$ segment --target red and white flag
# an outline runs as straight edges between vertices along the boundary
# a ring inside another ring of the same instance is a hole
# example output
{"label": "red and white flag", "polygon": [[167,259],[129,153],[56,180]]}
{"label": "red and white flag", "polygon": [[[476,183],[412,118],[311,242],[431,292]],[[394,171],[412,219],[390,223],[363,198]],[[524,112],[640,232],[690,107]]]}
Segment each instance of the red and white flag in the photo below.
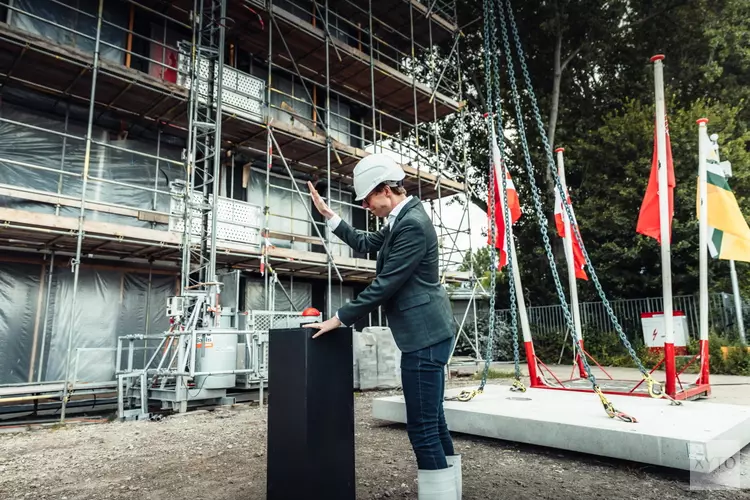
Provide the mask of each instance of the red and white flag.
{"label": "red and white flag", "polygon": [[[506,193],[510,215],[511,226],[521,217],[521,210],[518,195],[509,172],[501,165],[500,152],[494,137],[493,138],[493,152],[494,178],[488,184],[488,221],[490,225],[492,222],[489,200],[493,199],[495,211],[495,235],[494,247],[500,250],[500,261],[498,265],[498,270],[507,265],[509,249],[507,245],[505,227],[504,201],[502,194],[502,181],[501,172],[504,171],[506,179]],[[493,246],[492,235],[488,230],[488,244]]]}
{"label": "red and white flag", "polygon": [[[658,174],[659,168],[656,125],[655,127],[651,169],[646,191],[641,206],[637,223],[636,232],[655,239],[661,243],[659,197],[659,187]],[[672,220],[674,211],[674,190],[676,186],[668,123],[665,119],[666,137],[666,158],[668,198],[668,228],[671,241]]]}
{"label": "red and white flag", "polygon": [[[575,235],[574,224],[577,228],[577,222],[570,199],[569,193],[566,192],[567,204],[569,205],[573,220],[570,228],[572,244],[575,274],[577,279],[587,280],[587,276],[585,272],[585,259],[581,248]],[[568,218],[558,189],[555,189],[555,204],[554,215],[558,236],[565,240],[565,229],[563,216]]]}

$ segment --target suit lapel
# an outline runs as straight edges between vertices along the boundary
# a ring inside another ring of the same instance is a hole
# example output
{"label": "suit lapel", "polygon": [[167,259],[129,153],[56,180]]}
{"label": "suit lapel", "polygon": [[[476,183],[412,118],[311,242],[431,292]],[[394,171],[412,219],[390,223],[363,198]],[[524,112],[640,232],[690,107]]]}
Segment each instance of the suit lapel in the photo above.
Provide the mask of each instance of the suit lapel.
{"label": "suit lapel", "polygon": [[378,254],[376,268],[376,272],[380,272],[382,268],[389,249],[390,240],[393,233],[394,228],[405,215],[408,211],[419,204],[419,200],[416,198],[412,198],[401,210],[391,226],[387,228],[385,239],[382,246],[382,250]]}

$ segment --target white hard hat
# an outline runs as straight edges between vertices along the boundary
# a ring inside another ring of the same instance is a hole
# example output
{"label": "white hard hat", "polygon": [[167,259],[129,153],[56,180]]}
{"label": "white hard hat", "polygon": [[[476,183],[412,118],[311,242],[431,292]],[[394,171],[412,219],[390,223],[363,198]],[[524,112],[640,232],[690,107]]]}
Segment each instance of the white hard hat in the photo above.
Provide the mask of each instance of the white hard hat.
{"label": "white hard hat", "polygon": [[381,183],[391,183],[395,185],[406,177],[403,170],[394,159],[386,154],[378,153],[376,154],[370,154],[358,162],[353,171],[353,181],[356,197],[356,201],[360,201],[366,198],[369,193]]}

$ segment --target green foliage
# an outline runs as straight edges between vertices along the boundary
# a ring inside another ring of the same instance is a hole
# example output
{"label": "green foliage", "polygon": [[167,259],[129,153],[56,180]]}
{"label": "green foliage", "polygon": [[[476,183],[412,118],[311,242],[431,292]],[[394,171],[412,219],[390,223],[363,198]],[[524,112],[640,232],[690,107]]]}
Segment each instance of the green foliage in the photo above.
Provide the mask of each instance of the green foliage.
{"label": "green foliage", "polygon": [[[695,203],[697,162],[697,118],[709,117],[709,133],[718,133],[721,158],[732,161],[734,177],[729,181],[744,214],[750,215],[750,4],[747,0],[617,0],[606,2],[561,0],[557,2],[512,2],[544,126],[548,128],[551,111],[556,48],[559,42],[560,61],[567,64],[561,72],[559,108],[554,146],[564,146],[567,181],[584,243],[609,299],[651,296],[661,294],[661,275],[658,242],[634,233],[651,166],[654,129],[654,99],[653,68],[648,57],[658,53],[665,54],[665,92],[677,184],[672,249],[673,293],[694,294],[698,287],[698,236]],[[532,197],[517,133],[506,140],[506,159],[520,196],[524,215],[513,230],[517,240],[521,277],[529,306],[559,303],[532,204]],[[485,209],[488,158],[487,137],[481,115],[484,111],[482,100],[485,90],[482,45],[482,22],[470,24],[460,50],[469,113],[465,120],[471,133],[468,156],[473,166],[467,179],[479,195],[473,202]],[[535,180],[540,188],[551,244],[560,244],[552,229],[552,197],[546,180],[548,165],[527,96],[522,97]],[[711,260],[709,281],[713,291],[730,291],[727,262]],[[469,24],[481,14],[481,1],[463,0],[458,2],[459,25]],[[506,75],[502,77],[503,118],[508,130],[517,130]],[[579,294],[581,301],[598,299],[592,283],[579,281]],[[498,286],[498,308],[507,307],[507,281],[501,274]],[[441,125],[448,145],[457,129],[454,116]],[[558,247],[554,256],[567,294],[565,267]],[[736,267],[740,276],[750,274],[750,264],[739,262]],[[750,297],[750,280],[740,280],[745,295]]]}
{"label": "green foliage", "polygon": [[[746,376],[750,375],[750,352],[747,351],[747,346],[743,346],[738,342],[729,342],[715,335],[711,335],[709,339],[710,369],[710,373],[715,374],[721,374],[742,375]],[[722,349],[723,346],[728,348],[728,352],[725,359]]]}
{"label": "green foliage", "polygon": [[[639,211],[650,171],[653,146],[653,108],[638,101],[628,99],[621,110],[608,114],[607,123],[586,137],[577,140],[568,156],[570,163],[589,165],[607,165],[611,158],[621,159],[613,168],[590,169],[582,178],[578,189],[576,211],[588,252],[604,287],[612,296],[629,297],[657,296],[661,294],[661,265],[658,241],[634,233]],[[672,247],[673,291],[676,295],[694,294],[698,288],[698,227],[695,202],[697,183],[696,118],[709,117],[710,133],[719,133],[723,158],[733,152],[732,164],[737,165],[750,165],[750,153],[744,149],[750,138],[747,125],[734,119],[741,111],[739,107],[720,105],[707,100],[696,100],[686,109],[679,108],[672,98],[668,104],[670,131],[676,181]],[[731,290],[726,262],[712,261],[709,267],[709,281],[713,291]],[[739,167],[732,181],[739,202],[747,205],[745,212],[750,214],[750,206],[740,193],[750,192],[750,170]],[[583,300],[592,299],[590,287],[582,287]]]}
{"label": "green foliage", "polygon": [[[728,339],[715,333],[710,333],[709,340],[710,374],[721,374],[750,376],[750,352],[737,341]],[[603,367],[638,367],[619,337],[615,332],[598,332],[587,328],[583,333],[585,350]],[[556,364],[561,360],[562,364],[569,365],[573,363],[574,355],[571,337],[559,332],[532,330],[536,355],[544,364]],[[507,326],[500,324],[493,342],[492,361],[513,361],[513,339]],[[649,371],[662,361],[663,353],[649,350],[638,335],[628,339],[642,365]],[[698,361],[691,361],[693,356],[699,353],[699,341],[690,338],[687,348],[687,356],[677,356],[676,367],[679,373],[690,362],[684,373],[695,374],[699,371]],[[487,344],[488,318],[484,317],[478,320],[480,348],[484,357]],[[473,355],[473,351],[465,339],[460,338],[455,351],[455,355]],[[526,363],[526,357],[522,339],[519,331],[519,362]],[[587,357],[594,376],[599,377],[601,373],[596,367],[596,363]],[[721,347],[729,347],[729,352],[725,359]],[[664,371],[663,363],[658,370]]]}
{"label": "green foliage", "polygon": [[489,290],[491,281],[490,280],[490,246],[485,246],[476,250],[467,252],[464,256],[464,260],[459,267],[459,271],[464,272],[469,271],[473,269],[474,275],[480,279],[481,283],[485,290]]}

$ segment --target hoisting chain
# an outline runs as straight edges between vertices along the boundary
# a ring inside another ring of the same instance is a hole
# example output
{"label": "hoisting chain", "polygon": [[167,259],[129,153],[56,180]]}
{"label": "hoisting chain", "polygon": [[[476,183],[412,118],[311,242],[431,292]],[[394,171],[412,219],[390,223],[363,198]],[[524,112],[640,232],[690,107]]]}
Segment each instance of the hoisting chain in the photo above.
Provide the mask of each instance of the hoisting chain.
{"label": "hoisting chain", "polygon": [[[498,145],[500,152],[500,175],[502,179],[503,210],[504,214],[505,238],[508,274],[509,290],[509,298],[511,306],[511,333],[513,337],[514,351],[515,379],[511,389],[513,391],[525,392],[526,388],[521,381],[520,376],[520,368],[518,338],[517,311],[515,282],[513,274],[513,268],[516,264],[513,260],[511,247],[514,243],[512,236],[512,223],[510,217],[510,211],[508,203],[507,190],[506,164],[504,154],[504,142],[501,138]],[[495,129],[491,124],[492,135],[495,136]],[[500,112],[498,112],[498,121],[502,123],[499,118]],[[502,137],[502,128],[500,128],[500,136]],[[529,360],[530,364],[534,360]]]}
{"label": "hoisting chain", "polygon": [[[500,154],[500,176],[502,180],[503,211],[507,260],[507,273],[509,285],[509,293],[511,320],[511,332],[514,350],[514,381],[511,387],[512,391],[526,392],[526,388],[521,381],[518,335],[517,307],[514,274],[515,263],[512,258],[511,245],[515,244],[512,237],[512,223],[510,219],[510,211],[507,196],[507,186],[505,154],[500,85],[500,71],[497,42],[497,31],[494,17],[491,32],[492,76],[492,83],[495,101],[495,124],[490,115],[490,130],[492,138],[496,138],[497,144]],[[494,195],[494,176],[491,181]],[[494,215],[491,222],[493,225],[495,221]],[[495,311],[491,309],[493,316]]]}
{"label": "hoisting chain", "polygon": [[[521,139],[526,170],[531,186],[536,215],[538,220],[547,258],[553,275],[557,293],[561,303],[567,326],[570,330],[574,331],[572,316],[562,287],[547,232],[547,226],[548,222],[543,210],[539,190],[536,184],[528,146],[518,90],[516,82],[507,30],[505,15],[502,0],[498,0],[500,19],[509,78],[517,120],[518,133]],[[636,419],[616,410],[612,404],[601,391],[591,370],[584,353],[579,345],[575,342],[575,347],[579,352],[588,378],[592,385],[593,391],[598,395],[607,415],[611,418],[618,418],[626,422],[636,422]],[[512,17],[510,17],[521,65],[525,70],[525,63],[521,55],[520,44]],[[545,147],[549,149],[546,136],[542,136]],[[528,82],[527,82],[528,92],[533,92]],[[512,8],[508,5],[509,13]]]}
{"label": "hoisting chain", "polygon": [[[485,387],[491,361],[496,319],[495,310],[497,266],[497,252],[494,246],[495,236],[495,222],[496,208],[494,201],[494,184],[495,168],[492,155],[493,147],[492,135],[488,133],[489,152],[489,180],[490,190],[493,194],[488,197],[488,206],[490,214],[490,221],[488,229],[490,243],[490,295],[488,332],[485,353],[485,361],[480,386],[476,389],[462,391],[458,396],[445,398],[449,401],[469,401],[475,396],[482,393]],[[499,107],[499,80],[497,76],[498,67],[497,56],[497,43],[493,0],[484,0],[483,4],[484,20],[483,29],[485,78],[485,88],[487,109],[487,116],[491,117],[495,115],[495,109]],[[492,92],[497,88],[497,96]]]}
{"label": "hoisting chain", "polygon": [[[584,245],[577,224],[571,224],[573,233],[585,259],[585,263],[599,296],[603,303],[610,319],[621,341],[628,351],[631,358],[636,364],[646,382],[650,396],[656,398],[668,398],[674,406],[682,404],[666,394],[659,383],[651,377],[650,373],[646,370],[626,336],[615,314],[597,277],[596,272]],[[537,128],[543,140],[549,170],[552,174],[555,181],[556,188],[560,194],[569,221],[575,221],[570,205],[567,201],[560,179],[555,167],[555,163],[551,147],[547,138],[528,70],[514,17],[510,0],[505,0],[516,49],[524,78],[525,84],[531,101]],[[503,29],[505,29],[505,24],[502,0],[498,0]],[[506,40],[508,35],[504,35],[504,43]],[[578,353],[585,359],[584,353]],[[509,56],[509,49],[505,52]],[[512,65],[509,58],[509,67]]]}

